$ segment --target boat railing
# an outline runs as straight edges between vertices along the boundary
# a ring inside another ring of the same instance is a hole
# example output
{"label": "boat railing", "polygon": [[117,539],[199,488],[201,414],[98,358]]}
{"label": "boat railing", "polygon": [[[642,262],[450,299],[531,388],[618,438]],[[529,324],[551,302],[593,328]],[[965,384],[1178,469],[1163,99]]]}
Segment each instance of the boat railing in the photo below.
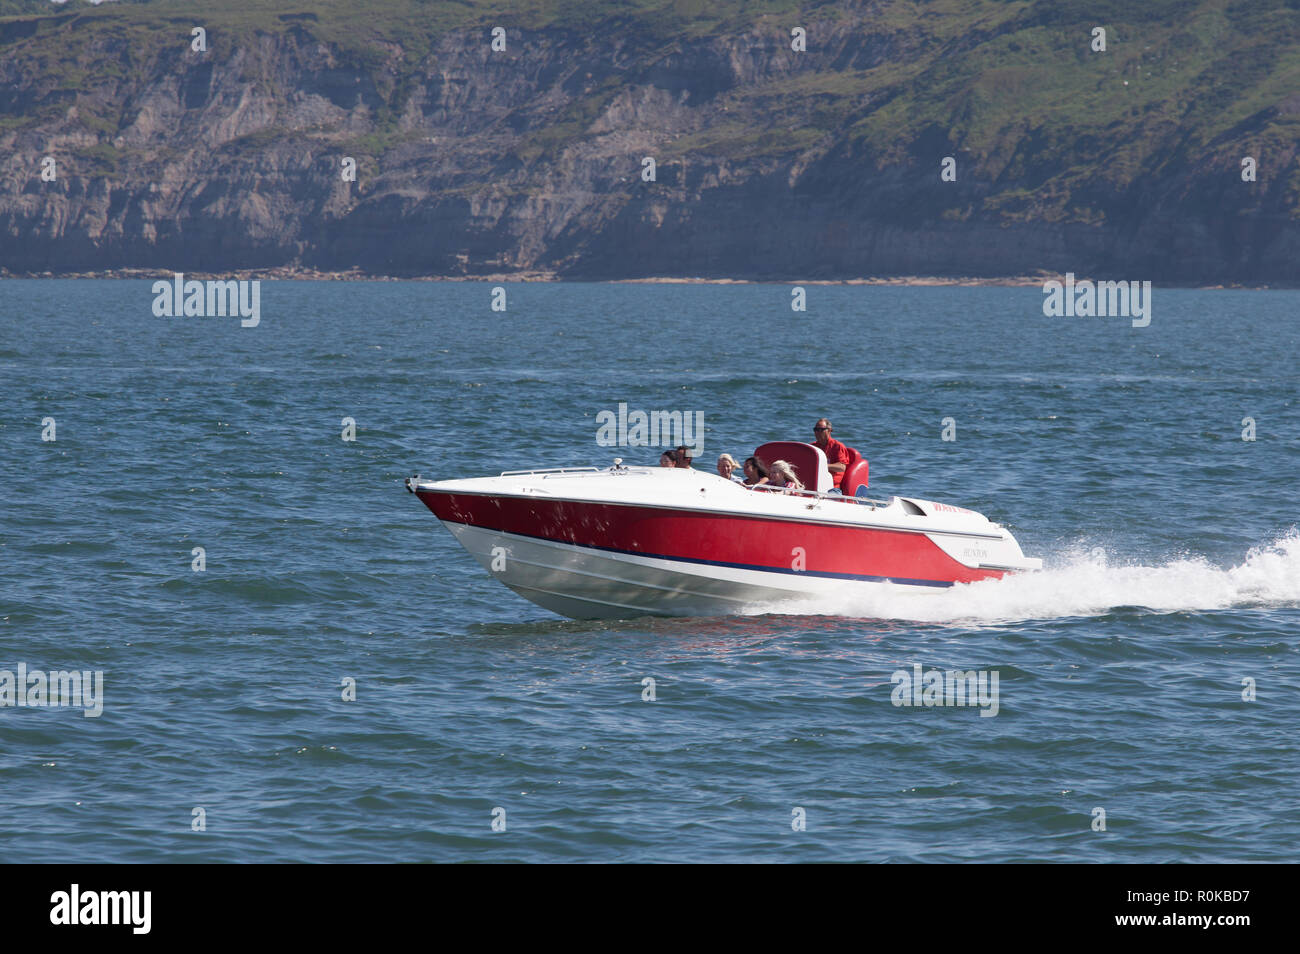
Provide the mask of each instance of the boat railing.
{"label": "boat railing", "polygon": [[600,468],[592,466],[584,467],[564,467],[518,470],[503,471],[498,475],[502,477],[511,476],[529,476],[540,475],[544,477],[557,476],[568,474],[600,472]]}
{"label": "boat railing", "polygon": [[[869,507],[873,509],[885,508],[891,505],[892,501],[866,497],[850,496],[789,487],[778,487],[767,484],[750,485],[740,484],[747,490],[766,493],[772,493],[811,498],[815,500],[855,504]],[[502,471],[498,476],[540,476],[544,478],[603,472],[601,468],[593,466],[582,467],[560,467]],[[651,470],[655,468],[642,466],[626,467],[620,463],[613,468],[608,469],[613,472],[629,472],[633,470]]]}
{"label": "boat railing", "polygon": [[754,491],[805,497],[834,502],[855,503],[864,506],[868,506],[872,509],[885,508],[891,505],[892,500],[882,500],[874,498],[853,496],[788,487],[779,487],[768,484],[757,484],[755,485],[744,485],[747,489]]}

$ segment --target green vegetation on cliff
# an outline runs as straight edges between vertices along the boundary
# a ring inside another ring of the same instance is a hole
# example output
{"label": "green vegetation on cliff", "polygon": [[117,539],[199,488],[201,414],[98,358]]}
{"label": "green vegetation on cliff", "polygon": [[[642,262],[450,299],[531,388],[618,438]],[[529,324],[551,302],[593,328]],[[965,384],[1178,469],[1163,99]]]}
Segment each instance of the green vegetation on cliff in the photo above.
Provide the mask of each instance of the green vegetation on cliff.
{"label": "green vegetation on cliff", "polygon": [[[316,2],[143,0],[103,3],[0,0],[0,149],[15,158],[0,182],[0,267],[32,268],[40,256],[68,268],[147,265],[191,257],[222,267],[293,261],[409,274],[536,268],[575,274],[869,274],[882,272],[997,274],[1133,263],[1169,279],[1300,281],[1300,0],[873,0],[833,3],[768,0],[490,0],[483,2],[320,0]],[[249,242],[214,245],[203,215],[252,228]],[[46,153],[60,156],[63,184],[33,191],[34,161]],[[361,161],[356,187],[340,193],[332,165],[344,153]],[[386,223],[396,244],[429,237],[425,258],[382,247]],[[268,196],[273,217],[239,199],[251,190]],[[207,51],[189,51],[189,33],[197,25],[207,30]],[[657,182],[640,181],[643,156],[657,159]],[[956,159],[957,181],[940,181],[940,160]],[[807,52],[791,51],[793,27],[807,30]],[[493,27],[507,30],[506,51],[489,50]],[[1242,158],[1256,161],[1258,181],[1242,181]]]}

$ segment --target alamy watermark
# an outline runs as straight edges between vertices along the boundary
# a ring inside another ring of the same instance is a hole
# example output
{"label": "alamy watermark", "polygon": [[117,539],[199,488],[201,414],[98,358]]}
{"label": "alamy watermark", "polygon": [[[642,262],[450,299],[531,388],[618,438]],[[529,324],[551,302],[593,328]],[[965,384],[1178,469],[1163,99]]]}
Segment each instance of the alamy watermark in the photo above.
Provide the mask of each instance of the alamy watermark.
{"label": "alamy watermark", "polygon": [[1132,317],[1132,327],[1147,327],[1151,322],[1152,286],[1151,281],[1110,281],[1094,282],[1087,279],[1076,281],[1073,272],[1067,272],[1064,283],[1054,280],[1046,281],[1043,286],[1044,301],[1042,307],[1044,315],[1050,317]]}
{"label": "alamy watermark", "polygon": [[160,280],[153,284],[153,314],[158,317],[212,317],[239,316],[243,327],[256,327],[260,322],[260,280],[184,280],[184,273],[174,273],[172,281]]}
{"label": "alamy watermark", "polygon": [[905,670],[896,670],[890,677],[895,687],[891,693],[891,702],[895,707],[910,706],[980,706],[980,717],[997,716],[999,709],[999,671],[969,671],[932,669],[924,673],[921,664],[914,664],[911,674]]}
{"label": "alamy watermark", "polygon": [[684,446],[691,449],[693,458],[703,456],[704,415],[702,411],[629,411],[627,403],[619,403],[617,412],[603,409],[596,416],[597,428],[596,443],[603,447],[673,447]]}
{"label": "alamy watermark", "polygon": [[16,671],[0,670],[0,707],[82,707],[86,718],[100,717],[103,710],[103,671],[56,671],[28,670],[26,663],[19,662]]}
{"label": "alamy watermark", "polygon": [[117,925],[130,926],[134,935],[149,934],[151,929],[151,891],[104,891],[82,890],[80,884],[73,883],[68,891],[56,891],[51,896],[50,923],[54,925]]}

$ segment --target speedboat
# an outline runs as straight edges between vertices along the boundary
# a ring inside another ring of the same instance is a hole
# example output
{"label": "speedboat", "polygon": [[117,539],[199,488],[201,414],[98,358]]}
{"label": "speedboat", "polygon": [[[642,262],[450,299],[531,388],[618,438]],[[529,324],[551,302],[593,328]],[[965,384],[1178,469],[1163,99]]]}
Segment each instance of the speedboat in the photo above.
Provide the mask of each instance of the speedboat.
{"label": "speedboat", "polygon": [[791,602],[805,604],[790,611],[807,612],[807,602],[845,594],[845,588],[892,586],[923,593],[1041,568],[1041,560],[1025,557],[1011,532],[970,509],[897,495],[884,500],[867,496],[867,462],[859,459],[846,470],[837,493],[822,450],[814,445],[778,440],[755,451],[760,460],[787,460],[807,490],[751,486],[700,470],[625,465],[619,458],[610,467],[573,467],[501,472],[497,477],[434,481],[411,477],[405,483],[488,572],[519,595],[557,614],[578,619],[623,618],[642,615],[703,616],[743,613],[752,606]]}

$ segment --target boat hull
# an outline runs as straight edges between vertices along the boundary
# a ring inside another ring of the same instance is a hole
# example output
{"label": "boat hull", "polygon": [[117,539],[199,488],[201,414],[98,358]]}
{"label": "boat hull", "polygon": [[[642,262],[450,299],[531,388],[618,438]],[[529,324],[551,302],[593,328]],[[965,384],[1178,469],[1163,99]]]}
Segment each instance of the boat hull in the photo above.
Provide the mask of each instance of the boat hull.
{"label": "boat hull", "polygon": [[767,579],[771,574],[707,567],[679,561],[610,552],[443,521],[464,548],[500,582],[524,598],[555,613],[575,619],[617,619],[643,615],[674,616],[707,616],[739,614],[751,606],[817,598],[825,580]]}
{"label": "boat hull", "polygon": [[920,592],[938,592],[952,585],[1002,577],[1004,569],[968,564],[953,556],[955,543],[976,544],[976,553],[1011,536],[982,520],[968,532],[948,530],[940,544],[914,518],[890,517],[902,526],[862,525],[867,511],[854,503],[831,498],[807,502],[744,490],[734,491],[742,501],[771,497],[767,513],[727,512],[733,488],[713,485],[699,492],[723,499],[724,505],[700,506],[619,503],[608,500],[568,499],[542,491],[540,481],[504,492],[496,490],[468,491],[471,481],[454,486],[427,484],[412,488],[472,556],[501,583],[548,610],[574,618],[624,618],[637,615],[721,615],[743,613],[755,606],[821,600],[857,589],[892,585]]}

